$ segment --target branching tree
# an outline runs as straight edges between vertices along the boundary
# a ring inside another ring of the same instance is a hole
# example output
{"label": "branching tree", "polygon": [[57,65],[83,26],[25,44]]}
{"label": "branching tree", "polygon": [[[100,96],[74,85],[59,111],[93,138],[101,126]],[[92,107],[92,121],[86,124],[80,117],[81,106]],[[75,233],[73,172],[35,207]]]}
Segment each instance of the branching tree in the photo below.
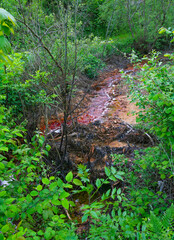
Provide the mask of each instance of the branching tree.
{"label": "branching tree", "polygon": [[[26,13],[26,4],[18,0],[18,4],[19,14],[17,18],[18,22],[26,28],[26,38],[32,37],[30,55],[35,59],[33,64],[34,72],[38,71],[45,71],[48,73],[49,81],[47,79],[47,85],[45,90],[46,97],[42,108],[44,117],[46,121],[46,129],[45,136],[48,132],[48,120],[53,111],[59,118],[59,113],[63,113],[62,133],[59,147],[57,151],[63,168],[67,152],[67,138],[68,132],[67,125],[68,119],[72,113],[71,104],[72,96],[74,92],[76,83],[76,74],[78,61],[77,60],[78,46],[79,42],[77,37],[79,27],[77,23],[78,6],[79,6],[78,0],[71,2],[64,2],[58,1],[57,4],[58,8],[56,11],[56,15],[51,14],[45,16],[39,1],[33,1],[30,6],[31,12]],[[53,94],[54,98],[52,102],[48,101]],[[45,20],[45,25],[41,22]]]}

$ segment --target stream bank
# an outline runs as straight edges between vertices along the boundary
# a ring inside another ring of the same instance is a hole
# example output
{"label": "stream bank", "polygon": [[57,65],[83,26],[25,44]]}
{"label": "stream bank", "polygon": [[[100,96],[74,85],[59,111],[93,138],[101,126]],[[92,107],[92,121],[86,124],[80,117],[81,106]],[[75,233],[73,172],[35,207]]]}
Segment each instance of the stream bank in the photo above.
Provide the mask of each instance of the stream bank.
{"label": "stream bank", "polygon": [[[84,89],[78,92],[72,102],[72,109],[82,98],[83,100],[79,106],[68,120],[67,125],[68,129],[67,146],[68,153],[65,159],[65,167],[76,168],[77,164],[85,164],[91,171],[92,178],[103,177],[104,175],[104,167],[113,165],[112,154],[125,154],[131,161],[134,156],[134,150],[139,150],[152,145],[151,137],[142,131],[135,128],[136,122],[136,114],[132,114],[131,112],[138,113],[139,109],[134,102],[133,104],[127,96],[128,91],[128,87],[121,75],[121,70],[122,68],[125,74],[136,74],[137,69],[126,60],[122,60],[119,56],[118,59],[109,60],[107,67],[104,71],[100,72],[98,78],[91,85],[90,90],[84,97]],[[62,114],[59,114],[59,118],[54,115],[48,122],[49,132],[47,136],[48,142],[51,146],[51,150],[47,161],[52,164],[58,166],[60,165],[58,154],[60,143],[63,119]],[[40,129],[43,133],[45,126],[44,118],[40,122]]]}

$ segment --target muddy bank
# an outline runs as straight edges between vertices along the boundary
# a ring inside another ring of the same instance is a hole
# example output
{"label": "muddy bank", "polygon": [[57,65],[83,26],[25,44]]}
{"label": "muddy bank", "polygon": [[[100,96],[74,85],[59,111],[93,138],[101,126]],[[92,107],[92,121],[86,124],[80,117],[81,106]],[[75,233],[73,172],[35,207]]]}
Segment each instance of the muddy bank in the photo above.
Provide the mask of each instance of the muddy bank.
{"label": "muddy bank", "polygon": [[[127,96],[128,87],[126,86],[125,82],[121,77],[120,69],[112,65],[113,71],[109,65],[109,69],[103,72],[100,72],[100,76],[98,78],[91,86],[90,93],[86,94],[83,100],[78,107],[68,119],[67,126],[68,131],[67,138],[67,154],[64,160],[64,169],[75,168],[79,163],[84,164],[93,172],[94,177],[101,177],[104,173],[104,166],[111,166],[113,162],[112,154],[123,154],[133,160],[134,155],[134,151],[154,144],[152,137],[148,134],[135,128],[136,122],[136,113],[134,116],[131,112],[138,113],[139,109],[134,103],[131,103]],[[49,143],[52,147],[48,160],[51,165],[55,165],[58,170],[62,163],[61,160],[60,143],[62,132],[63,117],[60,113],[59,118],[54,117],[48,121],[49,132],[47,134],[47,138]],[[125,65],[124,72],[127,74],[136,74],[136,69],[125,61]],[[72,102],[72,108],[78,103],[84,94],[84,91],[80,90]],[[40,126],[45,124],[43,118]]]}

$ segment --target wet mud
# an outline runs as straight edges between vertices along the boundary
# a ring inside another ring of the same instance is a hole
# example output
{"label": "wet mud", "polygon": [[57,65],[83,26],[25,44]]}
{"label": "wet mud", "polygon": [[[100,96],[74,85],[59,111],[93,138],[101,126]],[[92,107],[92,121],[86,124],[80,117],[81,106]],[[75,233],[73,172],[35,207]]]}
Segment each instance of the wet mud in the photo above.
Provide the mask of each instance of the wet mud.
{"label": "wet mud", "polygon": [[[110,70],[101,73],[97,80],[91,85],[91,90],[84,98],[82,102],[77,109],[68,119],[67,123],[68,131],[68,135],[67,139],[68,143],[68,150],[67,163],[71,163],[71,167],[80,163],[87,165],[87,167],[91,169],[91,172],[95,172],[94,177],[102,177],[104,173],[104,166],[109,166],[113,164],[112,154],[123,154],[130,158],[134,158],[134,151],[148,146],[153,144],[151,137],[142,131],[136,129],[136,115],[139,110],[135,103],[132,103],[130,99],[127,97],[128,89],[124,79],[121,76],[121,72],[119,68]],[[52,159],[56,159],[57,155],[57,149],[59,149],[63,122],[63,115],[59,113],[59,117],[52,116],[52,117],[48,122],[48,130],[47,137],[49,140],[52,147],[52,153],[50,154]],[[123,70],[125,74],[136,74],[137,68],[131,65],[129,65]],[[83,91],[79,91],[73,101],[74,106],[79,102],[83,94]],[[44,119],[41,119],[40,124],[40,129],[44,134],[45,128],[45,124]]]}

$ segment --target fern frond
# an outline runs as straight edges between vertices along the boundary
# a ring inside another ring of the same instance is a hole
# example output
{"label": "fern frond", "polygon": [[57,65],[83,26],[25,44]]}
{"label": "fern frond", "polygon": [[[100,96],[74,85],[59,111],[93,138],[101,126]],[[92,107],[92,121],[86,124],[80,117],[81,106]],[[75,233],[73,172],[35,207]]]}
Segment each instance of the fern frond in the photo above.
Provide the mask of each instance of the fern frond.
{"label": "fern frond", "polygon": [[172,204],[166,211],[161,218],[157,217],[153,212],[151,212],[150,219],[150,224],[148,228],[150,232],[154,234],[157,238],[158,239],[174,239],[174,205]]}
{"label": "fern frond", "polygon": [[161,234],[163,228],[162,224],[159,219],[158,216],[157,218],[153,212],[151,212],[150,220],[151,219],[150,221],[151,225],[151,229],[150,230],[154,233],[158,235]]}
{"label": "fern frond", "polygon": [[166,229],[170,228],[170,229],[174,227],[174,205],[172,204],[166,211],[163,216],[162,219],[162,221],[161,221],[164,228]]}

